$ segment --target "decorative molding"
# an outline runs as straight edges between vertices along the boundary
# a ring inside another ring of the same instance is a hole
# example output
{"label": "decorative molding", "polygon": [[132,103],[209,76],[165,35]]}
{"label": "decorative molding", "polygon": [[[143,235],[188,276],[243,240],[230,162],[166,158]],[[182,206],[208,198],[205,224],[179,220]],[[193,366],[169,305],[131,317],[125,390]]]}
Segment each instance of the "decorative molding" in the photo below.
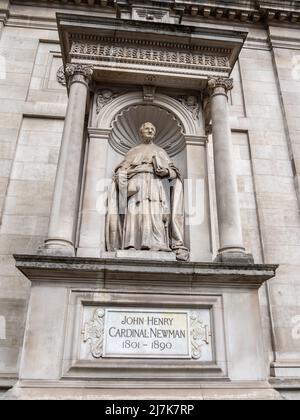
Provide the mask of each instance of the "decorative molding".
{"label": "decorative molding", "polygon": [[191,113],[194,120],[199,120],[200,116],[201,107],[199,101],[199,99],[195,96],[191,95],[187,95],[189,96],[182,96],[178,98],[178,99],[189,112]]}
{"label": "decorative molding", "polygon": [[63,64],[58,70],[56,75],[58,83],[59,83],[63,86],[66,86],[67,84],[64,68]]}
{"label": "decorative molding", "polygon": [[228,54],[228,50],[220,51],[217,53],[215,48],[206,47],[201,48],[198,46],[193,49],[190,47],[187,51],[187,46],[169,43],[154,43],[143,41],[138,42],[138,45],[134,45],[127,40],[109,41],[90,42],[80,41],[73,41],[70,54],[73,59],[84,59],[84,58],[103,61],[111,63],[112,62],[149,66],[163,66],[169,68],[183,68],[197,70],[209,69],[211,71],[215,71],[227,73],[231,70]]}
{"label": "decorative molding", "polygon": [[90,345],[90,349],[91,353],[94,358],[101,358],[103,354],[104,329],[105,309],[99,308],[94,311],[93,319],[86,323],[85,322],[84,328],[82,333],[83,335],[83,342],[86,343],[88,342]]}
{"label": "decorative molding", "polygon": [[109,89],[103,89],[97,94],[96,101],[96,112],[98,115],[101,111],[103,107],[104,107],[110,103],[121,94],[119,92],[115,92]]}
{"label": "decorative molding", "polygon": [[206,146],[208,142],[208,137],[206,136],[198,136],[192,135],[194,136],[188,135],[184,135],[186,147],[187,146]]}
{"label": "decorative molding", "polygon": [[210,327],[207,323],[206,325],[201,318],[201,313],[196,311],[192,311],[190,315],[190,324],[191,346],[192,359],[198,360],[202,358],[202,350],[205,345],[209,345],[211,340],[211,334]]}

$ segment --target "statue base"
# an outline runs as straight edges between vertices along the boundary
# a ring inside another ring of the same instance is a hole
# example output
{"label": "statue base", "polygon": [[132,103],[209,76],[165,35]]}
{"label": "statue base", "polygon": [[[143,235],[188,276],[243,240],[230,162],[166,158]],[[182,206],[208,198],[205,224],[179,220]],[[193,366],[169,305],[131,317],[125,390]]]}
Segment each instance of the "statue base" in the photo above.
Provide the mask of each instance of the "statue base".
{"label": "statue base", "polygon": [[254,264],[254,260],[253,255],[245,252],[220,252],[215,259],[214,262],[219,263],[245,264],[249,264],[253,265]]}
{"label": "statue base", "polygon": [[131,250],[120,250],[115,253],[115,257],[118,258],[127,259],[131,259],[135,260],[135,259],[163,261],[176,261],[176,254],[173,252],[151,251],[146,251],[148,250],[143,251]]}
{"label": "statue base", "polygon": [[[277,265],[260,265],[163,261],[159,252],[159,261],[139,258],[126,258],[122,251],[123,258],[82,258],[54,257],[38,255],[15,255],[17,268],[31,281],[32,285],[18,383],[3,397],[7,399],[140,399],[277,399],[281,396],[270,384],[266,367],[258,290],[268,280],[274,277]],[[245,340],[245,325],[247,329],[247,340]]]}

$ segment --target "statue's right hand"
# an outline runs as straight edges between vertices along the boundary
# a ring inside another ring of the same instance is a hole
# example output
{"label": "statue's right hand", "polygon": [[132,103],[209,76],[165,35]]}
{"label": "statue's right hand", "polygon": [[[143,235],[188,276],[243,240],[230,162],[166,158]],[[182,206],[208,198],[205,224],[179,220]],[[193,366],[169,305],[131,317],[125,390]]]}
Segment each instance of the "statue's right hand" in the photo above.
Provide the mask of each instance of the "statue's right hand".
{"label": "statue's right hand", "polygon": [[163,177],[167,177],[169,176],[169,172],[168,169],[161,168],[157,168],[156,171],[156,175],[163,178]]}

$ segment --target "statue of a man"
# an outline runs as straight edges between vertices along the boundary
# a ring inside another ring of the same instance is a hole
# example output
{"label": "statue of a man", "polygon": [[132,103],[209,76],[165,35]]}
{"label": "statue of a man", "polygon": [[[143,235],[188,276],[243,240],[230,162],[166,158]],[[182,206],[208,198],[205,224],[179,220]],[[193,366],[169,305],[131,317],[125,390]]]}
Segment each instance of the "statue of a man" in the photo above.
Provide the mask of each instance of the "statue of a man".
{"label": "statue of a man", "polygon": [[106,243],[108,251],[125,250],[141,250],[175,252],[178,260],[188,260],[190,254],[184,244],[184,206],[182,181],[179,172],[164,149],[153,143],[156,133],[156,129],[152,123],[145,122],[140,129],[141,138],[143,143],[129,150],[121,164],[115,169],[112,186],[108,198],[108,211],[106,225]]}

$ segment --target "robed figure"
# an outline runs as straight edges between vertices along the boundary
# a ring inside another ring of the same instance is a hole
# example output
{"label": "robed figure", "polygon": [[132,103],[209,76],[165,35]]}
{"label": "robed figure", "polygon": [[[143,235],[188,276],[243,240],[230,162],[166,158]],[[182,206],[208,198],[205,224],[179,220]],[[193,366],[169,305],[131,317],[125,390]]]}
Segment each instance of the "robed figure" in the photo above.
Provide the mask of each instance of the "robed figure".
{"label": "robed figure", "polygon": [[129,150],[121,164],[115,170],[112,184],[108,197],[108,210],[106,224],[106,245],[108,251],[127,250],[141,250],[175,252],[178,260],[188,260],[190,254],[184,244],[184,205],[182,180],[179,172],[164,149],[154,144],[156,129],[152,123],[146,123],[141,126],[140,132],[143,143]]}

